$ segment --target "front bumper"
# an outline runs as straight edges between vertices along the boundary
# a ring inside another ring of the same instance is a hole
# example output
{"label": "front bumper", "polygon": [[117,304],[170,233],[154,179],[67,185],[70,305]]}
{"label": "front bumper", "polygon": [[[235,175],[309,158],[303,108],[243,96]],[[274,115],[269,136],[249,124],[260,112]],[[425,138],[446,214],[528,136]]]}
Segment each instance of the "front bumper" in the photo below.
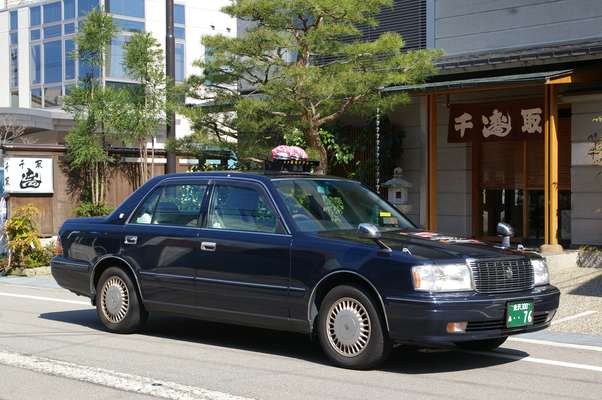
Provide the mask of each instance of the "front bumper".
{"label": "front bumper", "polygon": [[[447,345],[462,341],[468,341],[503,337],[515,334],[536,331],[548,327],[559,305],[560,292],[555,286],[547,285],[527,291],[492,295],[487,295],[476,293],[444,294],[435,296],[416,294],[410,296],[386,298],[386,305],[390,336],[395,342],[428,345]],[[534,307],[534,324],[530,326],[510,329],[506,328],[506,306],[509,301],[520,301],[532,299]],[[465,333],[447,333],[447,323],[467,321],[468,325]]]}

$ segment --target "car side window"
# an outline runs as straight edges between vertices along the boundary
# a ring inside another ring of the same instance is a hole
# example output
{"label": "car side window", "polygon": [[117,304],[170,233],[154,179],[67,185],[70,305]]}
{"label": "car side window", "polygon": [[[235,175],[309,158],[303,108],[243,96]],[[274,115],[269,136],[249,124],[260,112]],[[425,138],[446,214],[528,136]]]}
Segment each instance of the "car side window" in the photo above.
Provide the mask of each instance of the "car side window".
{"label": "car side window", "polygon": [[198,224],[203,200],[208,186],[204,184],[175,184],[161,187],[149,196],[142,204],[133,216],[131,222],[138,224],[157,224],[183,226],[197,226]]}
{"label": "car side window", "polygon": [[208,228],[273,233],[282,233],[282,229],[276,213],[271,204],[263,192],[254,187],[222,184],[216,184],[214,189],[209,208],[207,224]]}

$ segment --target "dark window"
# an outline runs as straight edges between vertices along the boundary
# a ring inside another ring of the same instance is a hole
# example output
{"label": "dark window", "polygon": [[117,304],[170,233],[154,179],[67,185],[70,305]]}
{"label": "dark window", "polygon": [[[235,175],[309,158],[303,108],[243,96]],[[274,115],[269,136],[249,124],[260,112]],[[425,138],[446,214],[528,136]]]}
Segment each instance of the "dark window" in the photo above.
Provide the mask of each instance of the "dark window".
{"label": "dark window", "polygon": [[36,26],[41,24],[41,13],[40,6],[30,7],[30,25],[32,26]]}
{"label": "dark window", "polygon": [[75,0],[64,0],[64,19],[71,19],[75,18],[76,11],[75,10]]}
{"label": "dark window", "polygon": [[174,23],[176,24],[180,24],[184,25],[185,23],[185,6],[180,4],[175,4],[174,7]]}
{"label": "dark window", "polygon": [[31,48],[31,61],[32,59],[31,68],[31,74],[32,72],[31,81],[33,84],[37,84],[41,83],[41,49],[40,45],[32,45]]}
{"label": "dark window", "polygon": [[107,8],[108,12],[115,14],[127,16],[131,17],[144,18],[145,10],[145,4],[144,0],[107,0]]}
{"label": "dark window", "polygon": [[33,107],[37,107],[41,108],[42,106],[42,89],[40,88],[33,88],[35,89],[31,89],[31,103]]}
{"label": "dark window", "polygon": [[185,28],[181,27],[175,27],[174,30],[174,35],[176,39],[185,39]]}
{"label": "dark window", "polygon": [[64,25],[64,34],[66,35],[71,34],[75,32],[75,24],[73,23],[69,23]]}
{"label": "dark window", "polygon": [[210,205],[207,226],[213,229],[219,229],[276,233],[281,231],[276,214],[265,195],[256,188],[244,186],[234,186],[223,184],[219,184],[215,186]]}
{"label": "dark window", "polygon": [[176,43],[175,52],[175,80],[179,82],[184,80],[185,74],[185,45],[182,43]]}
{"label": "dark window", "polygon": [[10,86],[13,87],[17,88],[18,86],[18,51],[16,47],[12,47],[11,49],[10,47]]}
{"label": "dark window", "polygon": [[123,31],[130,32],[142,32],[145,30],[145,26],[144,22],[127,20],[118,18],[114,18],[113,20],[116,25]]}
{"label": "dark window", "polygon": [[62,43],[59,39],[58,41],[44,43],[44,82],[47,83],[62,82]]}
{"label": "dark window", "polygon": [[60,1],[55,3],[52,3],[44,5],[44,23],[46,24],[61,21],[61,5]]}
{"label": "dark window", "polygon": [[39,40],[41,36],[40,31],[39,29],[34,29],[32,30],[31,31],[31,39],[32,41],[37,40]]}
{"label": "dark window", "polygon": [[426,0],[394,0],[392,7],[384,7],[376,17],[379,23],[377,27],[360,27],[365,39],[370,41],[375,40],[381,35],[386,32],[393,32],[398,33],[403,37],[405,45],[404,50],[408,50],[426,48]]}
{"label": "dark window", "polygon": [[127,74],[124,66],[125,54],[124,45],[127,41],[124,36],[120,36],[112,40],[110,48],[109,57],[107,68],[107,75],[113,78],[127,78]]}
{"label": "dark window", "polygon": [[44,90],[44,108],[55,108],[61,106],[61,102],[62,90],[61,85],[56,87],[46,87]]}
{"label": "dark window", "polygon": [[61,35],[61,25],[52,25],[54,26],[46,27],[44,29],[44,38],[46,39],[56,37]]}
{"label": "dark window", "polygon": [[75,48],[74,41],[72,40],[65,40],[65,79],[69,80],[70,79],[75,79],[75,61],[72,56],[72,54]]}
{"label": "dark window", "polygon": [[202,203],[206,192],[207,186],[203,184],[180,184],[167,186],[158,189],[147,198],[135,213],[132,218],[131,222],[138,224],[158,224],[182,226],[198,226],[199,219]]}
{"label": "dark window", "polygon": [[18,16],[17,11],[11,11],[10,14],[10,30],[17,30],[18,28]]}
{"label": "dark window", "polygon": [[79,0],[78,3],[78,17],[82,17],[88,14],[94,8],[99,6],[98,0]]}

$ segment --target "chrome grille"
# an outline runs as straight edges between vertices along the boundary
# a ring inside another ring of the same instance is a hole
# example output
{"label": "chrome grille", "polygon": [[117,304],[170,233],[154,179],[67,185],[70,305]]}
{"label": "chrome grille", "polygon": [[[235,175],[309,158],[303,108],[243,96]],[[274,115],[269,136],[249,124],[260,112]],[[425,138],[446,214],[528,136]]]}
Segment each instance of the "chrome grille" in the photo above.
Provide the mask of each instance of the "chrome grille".
{"label": "chrome grille", "polygon": [[529,259],[521,258],[522,259],[490,260],[475,260],[468,263],[472,271],[475,286],[475,290],[481,293],[494,293],[511,292],[531,289],[534,285],[533,269]]}

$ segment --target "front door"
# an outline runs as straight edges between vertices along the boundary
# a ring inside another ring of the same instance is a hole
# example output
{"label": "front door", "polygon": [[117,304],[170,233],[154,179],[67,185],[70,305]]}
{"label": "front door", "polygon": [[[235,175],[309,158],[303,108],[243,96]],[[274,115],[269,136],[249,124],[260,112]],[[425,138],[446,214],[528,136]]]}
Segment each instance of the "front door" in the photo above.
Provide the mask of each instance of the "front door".
{"label": "front door", "polygon": [[201,231],[199,237],[201,250],[203,254],[197,267],[197,277],[200,307],[210,310],[221,310],[222,317],[255,324],[268,320],[284,322],[289,316],[288,290],[289,286],[291,237],[285,230],[282,222],[274,206],[267,193],[261,185],[250,182],[218,179],[214,183],[208,209],[205,227]]}
{"label": "front door", "polygon": [[203,206],[208,186],[206,181],[189,181],[168,182],[155,189],[139,206],[125,226],[125,234],[123,239],[124,255],[139,267],[142,295],[145,302],[166,308],[176,307],[181,311],[192,310],[197,304],[195,289],[195,268],[200,252],[198,235]]}

